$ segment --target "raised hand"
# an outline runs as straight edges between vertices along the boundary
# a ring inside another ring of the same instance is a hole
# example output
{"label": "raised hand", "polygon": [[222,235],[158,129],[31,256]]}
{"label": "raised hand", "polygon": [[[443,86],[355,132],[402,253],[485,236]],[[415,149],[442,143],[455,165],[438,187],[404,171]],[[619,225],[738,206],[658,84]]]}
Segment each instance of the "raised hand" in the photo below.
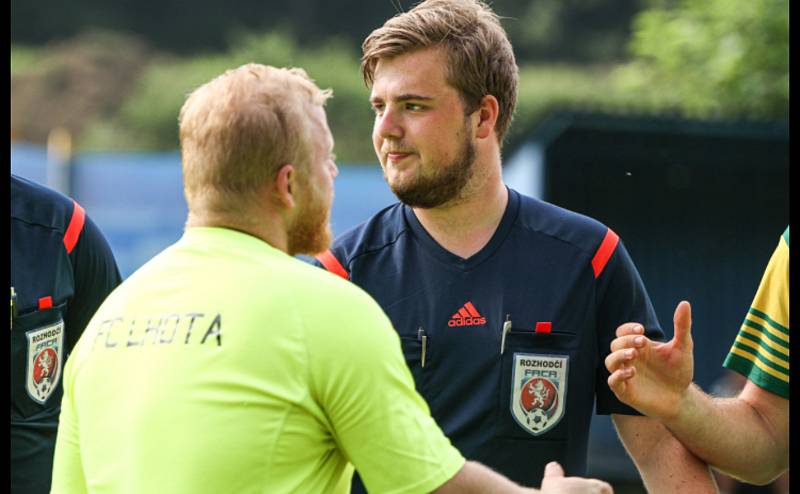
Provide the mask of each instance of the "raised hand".
{"label": "raised hand", "polygon": [[627,323],[620,326],[616,332],[617,338],[611,342],[611,352],[605,360],[606,367],[611,374],[607,381],[611,389],[619,399],[645,415],[659,419],[668,419],[676,416],[693,377],[693,343],[691,335],[691,306],[687,301],[681,301],[674,312],[674,338],[666,343],[655,342],[643,335],[644,331],[639,323]]}

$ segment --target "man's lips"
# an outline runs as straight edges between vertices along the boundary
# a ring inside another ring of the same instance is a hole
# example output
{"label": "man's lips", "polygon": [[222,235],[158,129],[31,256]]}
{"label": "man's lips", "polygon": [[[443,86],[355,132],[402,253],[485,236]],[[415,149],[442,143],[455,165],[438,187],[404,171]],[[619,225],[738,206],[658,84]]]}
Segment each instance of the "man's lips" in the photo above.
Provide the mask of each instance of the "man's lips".
{"label": "man's lips", "polygon": [[386,155],[388,160],[394,162],[398,162],[411,155],[413,153],[403,152],[387,152]]}

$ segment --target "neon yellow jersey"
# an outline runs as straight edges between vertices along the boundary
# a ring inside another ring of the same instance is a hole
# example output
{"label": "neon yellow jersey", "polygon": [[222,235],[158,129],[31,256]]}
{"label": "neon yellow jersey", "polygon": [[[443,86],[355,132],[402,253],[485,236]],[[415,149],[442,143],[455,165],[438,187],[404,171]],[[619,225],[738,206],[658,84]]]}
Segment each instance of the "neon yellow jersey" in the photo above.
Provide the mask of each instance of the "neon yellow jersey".
{"label": "neon yellow jersey", "polygon": [[769,262],[751,307],[742,325],[738,335],[723,365],[742,374],[754,383],[766,390],[785,398],[789,398],[789,271],[789,228],[787,227]]}
{"label": "neon yellow jersey", "polygon": [[114,291],[96,313],[68,361],[64,373],[64,395],[56,449],[52,492],[179,493],[348,493],[354,464],[371,491],[384,493],[429,492],[453,477],[465,461],[432,419],[425,401],[418,395],[402,355],[399,338],[379,306],[355,285],[289,256],[253,236],[222,228],[189,228],[180,241],[151,260]]}

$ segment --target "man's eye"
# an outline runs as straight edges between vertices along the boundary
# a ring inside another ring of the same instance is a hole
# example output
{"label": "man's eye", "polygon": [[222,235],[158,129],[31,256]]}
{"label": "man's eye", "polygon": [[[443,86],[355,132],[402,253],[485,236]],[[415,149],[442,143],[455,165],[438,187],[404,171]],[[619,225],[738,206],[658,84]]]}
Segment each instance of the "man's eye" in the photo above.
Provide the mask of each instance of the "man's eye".
{"label": "man's eye", "polygon": [[382,114],[384,110],[384,105],[379,105],[376,104],[372,105],[372,110],[377,114]]}
{"label": "man's eye", "polygon": [[425,107],[419,104],[413,103],[407,103],[406,106],[407,109],[413,111],[420,111],[424,109]]}

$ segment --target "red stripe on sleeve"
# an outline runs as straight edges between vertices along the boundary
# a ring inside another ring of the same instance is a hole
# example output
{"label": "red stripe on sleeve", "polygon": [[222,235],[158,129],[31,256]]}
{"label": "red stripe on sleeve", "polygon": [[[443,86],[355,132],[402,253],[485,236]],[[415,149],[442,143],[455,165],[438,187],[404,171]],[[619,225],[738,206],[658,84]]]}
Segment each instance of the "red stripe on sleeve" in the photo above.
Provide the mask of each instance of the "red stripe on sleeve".
{"label": "red stripe on sleeve", "polygon": [[51,296],[47,296],[45,297],[41,297],[38,302],[39,308],[39,310],[44,310],[49,309],[53,307],[52,297]]}
{"label": "red stripe on sleeve", "polygon": [[74,208],[73,213],[63,239],[64,244],[68,254],[71,253],[77,243],[85,222],[85,211],[77,202],[73,200]]}
{"label": "red stripe on sleeve", "polygon": [[326,250],[326,251],[315,258],[324,266],[326,270],[341,277],[345,279],[349,279],[349,273],[332,253],[330,250]]}
{"label": "red stripe on sleeve", "polygon": [[595,278],[599,277],[617,246],[619,239],[618,235],[609,228],[604,239],[600,245],[591,262],[593,269]]}

